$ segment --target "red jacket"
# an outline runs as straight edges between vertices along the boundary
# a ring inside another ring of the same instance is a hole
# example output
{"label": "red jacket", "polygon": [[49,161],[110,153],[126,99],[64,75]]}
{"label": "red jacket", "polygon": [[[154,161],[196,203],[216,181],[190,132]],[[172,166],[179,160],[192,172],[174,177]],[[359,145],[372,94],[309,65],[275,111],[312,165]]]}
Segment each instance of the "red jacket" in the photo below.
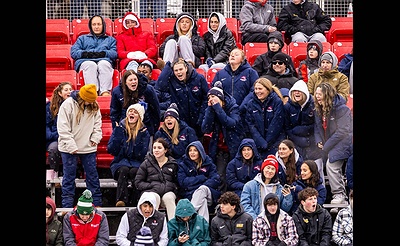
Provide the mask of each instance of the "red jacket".
{"label": "red jacket", "polygon": [[[142,31],[142,26],[140,22],[140,18],[132,12],[127,12],[123,18],[123,22],[122,27],[123,31],[116,35],[118,59],[120,59],[120,63],[119,67],[121,70],[125,68],[127,64],[132,60],[126,57],[128,53],[134,51],[141,51],[145,53],[150,59],[146,59],[151,61],[154,65],[157,58],[158,52],[154,36],[151,32],[147,31]],[[134,15],[139,23],[138,27],[129,29],[125,28],[124,22],[126,15]],[[145,59],[140,60],[137,60],[139,63]]]}

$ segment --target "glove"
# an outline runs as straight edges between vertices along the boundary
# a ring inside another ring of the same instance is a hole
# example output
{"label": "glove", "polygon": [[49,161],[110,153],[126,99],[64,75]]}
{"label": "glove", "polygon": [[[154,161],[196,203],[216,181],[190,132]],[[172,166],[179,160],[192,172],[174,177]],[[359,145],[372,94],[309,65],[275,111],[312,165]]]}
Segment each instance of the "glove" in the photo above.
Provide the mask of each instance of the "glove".
{"label": "glove", "polygon": [[206,59],[206,64],[207,64],[209,68],[212,68],[210,67],[216,63],[213,61],[211,57],[210,57]]}
{"label": "glove", "polygon": [[105,53],[106,55],[105,51],[100,51],[102,52],[91,52],[92,54],[92,58],[100,58],[105,57]]}
{"label": "glove", "polygon": [[139,60],[147,58],[147,56],[144,52],[140,51],[133,51],[135,52],[130,52],[127,54],[127,58],[131,59],[135,59]]}
{"label": "glove", "polygon": [[82,52],[81,58],[88,58],[88,53],[89,52],[86,51]]}
{"label": "glove", "polygon": [[83,52],[82,53],[82,58],[96,58],[94,56],[96,55],[93,53],[98,53],[96,52],[89,52],[85,51]]}

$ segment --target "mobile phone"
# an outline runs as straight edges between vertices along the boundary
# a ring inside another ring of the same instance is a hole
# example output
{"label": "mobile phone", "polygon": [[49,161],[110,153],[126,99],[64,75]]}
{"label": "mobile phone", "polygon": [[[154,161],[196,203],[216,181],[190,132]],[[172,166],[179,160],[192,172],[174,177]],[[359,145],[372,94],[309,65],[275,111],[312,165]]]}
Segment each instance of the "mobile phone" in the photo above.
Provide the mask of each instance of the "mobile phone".
{"label": "mobile phone", "polygon": [[287,184],[286,185],[285,183],[284,188],[286,188],[290,190],[291,186]]}
{"label": "mobile phone", "polygon": [[186,236],[188,234],[184,231],[180,232],[179,236]]}

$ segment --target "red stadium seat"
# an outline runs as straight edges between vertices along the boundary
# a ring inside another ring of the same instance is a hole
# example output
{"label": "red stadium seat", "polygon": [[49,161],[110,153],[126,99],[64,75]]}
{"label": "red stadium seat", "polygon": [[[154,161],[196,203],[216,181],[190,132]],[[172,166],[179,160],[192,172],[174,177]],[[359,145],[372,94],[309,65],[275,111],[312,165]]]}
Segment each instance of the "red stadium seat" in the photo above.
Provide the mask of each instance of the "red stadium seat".
{"label": "red stadium seat", "polygon": [[[113,78],[112,77],[113,83],[112,88],[116,87],[119,83],[120,77],[120,72],[116,69],[114,69]],[[83,85],[85,85],[83,74],[83,70],[81,70],[80,72],[79,70],[77,84],[79,90]]]}
{"label": "red stadium seat", "polygon": [[353,42],[353,17],[331,17],[332,23],[332,25],[330,29],[327,33],[327,41],[332,44],[335,42]]}
{"label": "red stadium seat", "polygon": [[67,19],[46,19],[46,44],[48,45],[67,44],[71,44],[71,38],[70,21]]}
{"label": "red stadium seat", "polygon": [[71,44],[60,44],[58,45],[46,45],[46,70],[69,70],[73,69],[73,66],[74,62],[70,54]]}
{"label": "red stadium seat", "polygon": [[110,108],[111,96],[98,96],[97,99],[98,104],[99,104],[102,117],[102,121],[103,123],[107,121],[107,122],[111,122],[110,119]]}
{"label": "red stadium seat", "polygon": [[332,45],[332,50],[338,58],[338,62],[339,62],[343,59],[345,54],[350,53],[352,53],[351,52],[353,48],[353,42],[334,42]]}
{"label": "red stadium seat", "polygon": [[216,74],[220,69],[221,71],[221,68],[212,68],[214,69],[210,69],[208,70],[206,76],[207,74],[206,78],[209,88],[210,88],[213,86],[211,85],[214,78]]}
{"label": "red stadium seat", "polygon": [[[150,31],[154,36],[155,30],[155,23],[153,19],[151,18],[141,18],[140,21],[142,26],[142,30],[145,31]],[[114,20],[113,25],[113,32],[114,36],[118,35],[123,29],[122,28],[122,22],[123,18],[122,17]]]}
{"label": "red stadium seat", "polygon": [[203,36],[208,30],[208,18],[199,18],[197,21],[197,31],[200,36],[203,37]]}
{"label": "red stadium seat", "polygon": [[111,161],[115,158],[113,156],[107,152],[107,148],[108,142],[112,133],[112,126],[111,121],[103,121],[102,124],[102,138],[97,148],[97,168],[106,168],[106,169],[110,168]]}
{"label": "red stadium seat", "polygon": [[174,27],[176,19],[177,18],[157,18],[155,24],[156,22],[155,34],[157,47],[160,47],[161,45],[164,41],[169,35],[173,34]]}
{"label": "red stadium seat", "polygon": [[[73,19],[71,25],[72,23],[72,36],[71,43],[74,44],[77,39],[80,35],[87,34],[90,32],[89,29],[88,22],[89,24],[89,19]],[[113,21],[109,18],[105,18],[106,26],[106,34],[110,36],[113,36],[114,31],[113,30]]]}
{"label": "red stadium seat", "polygon": [[205,80],[206,78],[206,72],[201,68],[196,68],[197,73],[198,73],[204,76]]}
{"label": "red stadium seat", "polygon": [[247,60],[251,66],[253,65],[255,60],[259,55],[264,53],[267,52],[268,48],[267,43],[259,43],[247,42],[244,47],[244,50]]}
{"label": "red stadium seat", "polygon": [[[307,58],[307,43],[303,43],[291,42],[288,47],[288,53],[291,57],[293,61],[294,65],[296,69],[298,68],[301,61]],[[331,51],[331,44],[328,42],[322,42],[323,48],[323,52]]]}
{"label": "red stadium seat", "polygon": [[72,89],[75,90],[77,89],[77,74],[75,70],[46,70],[46,97],[50,100],[54,89],[62,82],[66,82],[67,81],[71,83],[72,85]]}

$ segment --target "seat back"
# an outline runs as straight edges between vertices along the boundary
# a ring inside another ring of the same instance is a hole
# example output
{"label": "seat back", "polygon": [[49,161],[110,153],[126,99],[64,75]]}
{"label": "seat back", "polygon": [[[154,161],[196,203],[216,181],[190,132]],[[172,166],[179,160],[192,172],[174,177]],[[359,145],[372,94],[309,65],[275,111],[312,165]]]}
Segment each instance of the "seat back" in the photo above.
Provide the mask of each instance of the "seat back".
{"label": "seat back", "polygon": [[75,90],[77,89],[77,74],[75,70],[46,70],[46,97],[50,100],[54,89],[62,82],[66,82],[67,81],[71,83],[72,85],[72,89]]}
{"label": "seat back", "polygon": [[197,31],[200,36],[203,37],[203,36],[208,30],[208,18],[199,18],[196,23],[197,25]]}
{"label": "seat back", "polygon": [[69,70],[73,69],[73,66],[74,62],[70,54],[71,44],[60,44],[58,45],[46,45],[46,70]]}
{"label": "seat back", "polygon": [[331,17],[332,23],[332,25],[330,29],[327,33],[327,41],[332,44],[335,42],[353,42],[353,17]]}
{"label": "seat back", "polygon": [[113,156],[107,152],[107,146],[113,130],[112,129],[112,125],[111,121],[102,121],[102,138],[100,142],[97,147],[97,152],[96,156],[97,156],[96,164],[97,168],[104,168],[109,169],[111,163],[114,158],[114,156]]}
{"label": "seat back", "polygon": [[212,86],[212,82],[217,72],[223,68],[213,68],[211,69],[210,69],[207,71],[206,78],[209,88],[213,87]]}
{"label": "seat back", "polygon": [[[288,53],[291,57],[293,61],[294,65],[296,69],[298,68],[301,61],[307,58],[307,43],[305,43],[291,42],[288,47]],[[322,42],[323,48],[323,52],[331,51],[331,44],[328,42]]]}
{"label": "seat back", "polygon": [[157,47],[160,47],[161,45],[164,41],[169,35],[173,34],[174,27],[176,19],[177,18],[157,18],[155,24],[156,22],[155,34]]}
{"label": "seat back", "polygon": [[48,45],[67,44],[71,44],[71,38],[70,21],[67,19],[46,19],[46,44]]}
{"label": "seat back", "polygon": [[332,50],[337,57],[338,59],[338,63],[344,58],[345,54],[350,53],[352,53],[351,52],[353,48],[353,42],[349,42],[351,41],[347,42],[334,42],[332,45]]}
{"label": "seat back", "polygon": [[244,46],[244,50],[247,60],[251,66],[253,65],[255,60],[259,55],[264,53],[267,52],[268,48],[268,44],[266,43],[259,43],[247,42]]}
{"label": "seat back", "polygon": [[[239,48],[242,48],[241,47],[241,41],[239,37],[239,23],[237,19],[237,18],[232,17],[230,18],[226,18],[226,25],[229,30],[231,30],[232,33]],[[240,47],[239,46],[240,44]]]}
{"label": "seat back", "polygon": [[[72,25],[72,34],[71,43],[74,44],[77,39],[80,35],[87,34],[90,32],[88,24],[89,23],[89,19],[73,19],[71,23]],[[114,31],[113,30],[113,21],[109,18],[104,18],[106,23],[106,34],[110,36],[113,36]]]}
{"label": "seat back", "polygon": [[[155,23],[153,19],[151,18],[141,18],[140,21],[142,28],[143,31],[150,31],[154,36],[155,30]],[[115,36],[119,34],[123,29],[123,22],[122,24],[123,17],[122,17],[114,20],[113,25],[113,35]]]}

